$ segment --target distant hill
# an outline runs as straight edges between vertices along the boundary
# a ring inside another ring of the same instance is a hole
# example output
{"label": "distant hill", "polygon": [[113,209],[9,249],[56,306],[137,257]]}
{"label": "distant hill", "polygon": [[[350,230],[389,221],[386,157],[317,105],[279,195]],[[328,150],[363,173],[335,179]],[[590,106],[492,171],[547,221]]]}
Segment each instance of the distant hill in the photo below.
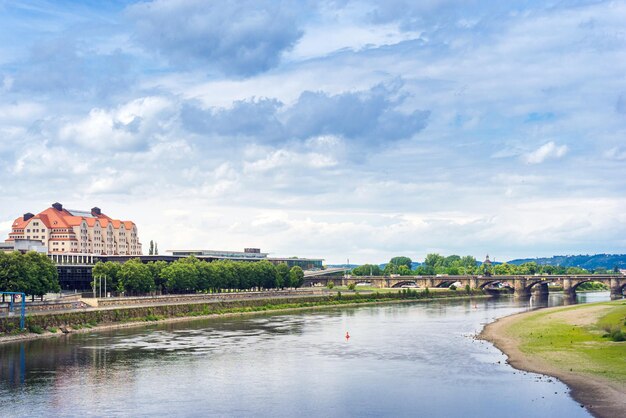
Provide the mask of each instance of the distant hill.
{"label": "distant hill", "polygon": [[507,262],[511,264],[519,265],[528,262],[535,262],[540,265],[548,265],[568,267],[580,267],[590,270],[600,268],[612,269],[616,266],[619,268],[626,268],[626,254],[597,254],[593,255],[580,255],[558,256],[539,258],[516,259]]}

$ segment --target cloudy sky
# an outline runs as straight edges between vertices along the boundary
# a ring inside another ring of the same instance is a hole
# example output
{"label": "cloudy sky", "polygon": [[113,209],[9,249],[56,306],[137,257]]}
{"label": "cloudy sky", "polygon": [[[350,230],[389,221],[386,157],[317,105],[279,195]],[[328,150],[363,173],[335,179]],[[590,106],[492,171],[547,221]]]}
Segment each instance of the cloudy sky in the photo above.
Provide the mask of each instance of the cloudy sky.
{"label": "cloudy sky", "polygon": [[0,235],[6,237],[13,219],[28,211],[37,213],[57,200],[69,208],[87,209],[97,205],[111,217],[135,220],[144,245],[153,238],[162,250],[177,248],[236,249],[255,245],[276,256],[319,256],[330,262],[383,262],[398,254],[422,260],[426,253],[490,255],[497,260],[534,256],[626,251],[626,1],[405,1],[157,0],[149,2],[0,1]]}

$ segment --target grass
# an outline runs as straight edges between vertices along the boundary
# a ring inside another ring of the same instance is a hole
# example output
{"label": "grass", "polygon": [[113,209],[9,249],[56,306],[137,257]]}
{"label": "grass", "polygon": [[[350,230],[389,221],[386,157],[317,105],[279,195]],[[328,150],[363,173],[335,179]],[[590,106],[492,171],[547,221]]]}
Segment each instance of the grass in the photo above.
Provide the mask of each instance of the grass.
{"label": "grass", "polygon": [[[626,303],[622,301],[615,301],[593,304],[572,306],[550,311],[540,311],[526,316],[511,325],[508,330],[509,334],[519,339],[521,351],[529,355],[537,356],[556,367],[568,371],[597,375],[626,384],[626,342],[615,342],[606,337],[606,328],[625,330]],[[586,315],[592,315],[589,325],[575,325],[578,319]],[[571,319],[558,314],[574,310],[578,311]],[[599,305],[602,309],[596,310]]]}

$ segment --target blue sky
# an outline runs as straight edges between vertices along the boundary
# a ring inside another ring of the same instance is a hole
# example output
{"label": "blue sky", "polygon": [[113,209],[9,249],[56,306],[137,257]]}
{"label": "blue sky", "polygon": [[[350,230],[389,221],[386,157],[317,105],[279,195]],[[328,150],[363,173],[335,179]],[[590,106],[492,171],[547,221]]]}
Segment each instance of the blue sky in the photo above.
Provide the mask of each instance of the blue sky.
{"label": "blue sky", "polygon": [[14,2],[0,1],[0,231],[5,237],[13,219],[25,212],[39,212],[55,201],[76,209],[98,206],[111,216],[135,220],[144,244],[154,238],[162,250],[178,248],[235,249],[257,246],[276,255],[323,257],[329,262],[383,262],[398,254],[421,260],[428,252],[467,254],[504,260],[518,257],[626,251],[626,1],[385,1],[290,1]]}

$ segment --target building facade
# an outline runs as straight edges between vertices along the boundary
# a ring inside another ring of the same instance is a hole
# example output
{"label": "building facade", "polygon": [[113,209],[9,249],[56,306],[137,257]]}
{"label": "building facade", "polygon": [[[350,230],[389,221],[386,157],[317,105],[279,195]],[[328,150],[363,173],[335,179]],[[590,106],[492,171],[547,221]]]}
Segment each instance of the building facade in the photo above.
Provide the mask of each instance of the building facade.
{"label": "building facade", "polygon": [[28,212],[13,222],[12,231],[5,243],[13,243],[16,248],[23,242],[41,242],[41,246],[50,254],[142,255],[142,247],[139,239],[136,225],[131,221],[120,221],[103,214],[99,208],[95,207],[88,211],[66,209],[59,203],[54,203],[51,207],[36,215]]}
{"label": "building facade", "polygon": [[299,266],[304,270],[319,269],[323,269],[323,259],[318,259],[294,257],[284,258],[268,257],[268,253],[261,252],[259,248],[246,248],[242,251],[201,250],[166,250],[174,256],[183,257],[194,256],[200,258],[225,259],[236,261],[259,261],[266,260],[276,265],[284,263],[290,267]]}

